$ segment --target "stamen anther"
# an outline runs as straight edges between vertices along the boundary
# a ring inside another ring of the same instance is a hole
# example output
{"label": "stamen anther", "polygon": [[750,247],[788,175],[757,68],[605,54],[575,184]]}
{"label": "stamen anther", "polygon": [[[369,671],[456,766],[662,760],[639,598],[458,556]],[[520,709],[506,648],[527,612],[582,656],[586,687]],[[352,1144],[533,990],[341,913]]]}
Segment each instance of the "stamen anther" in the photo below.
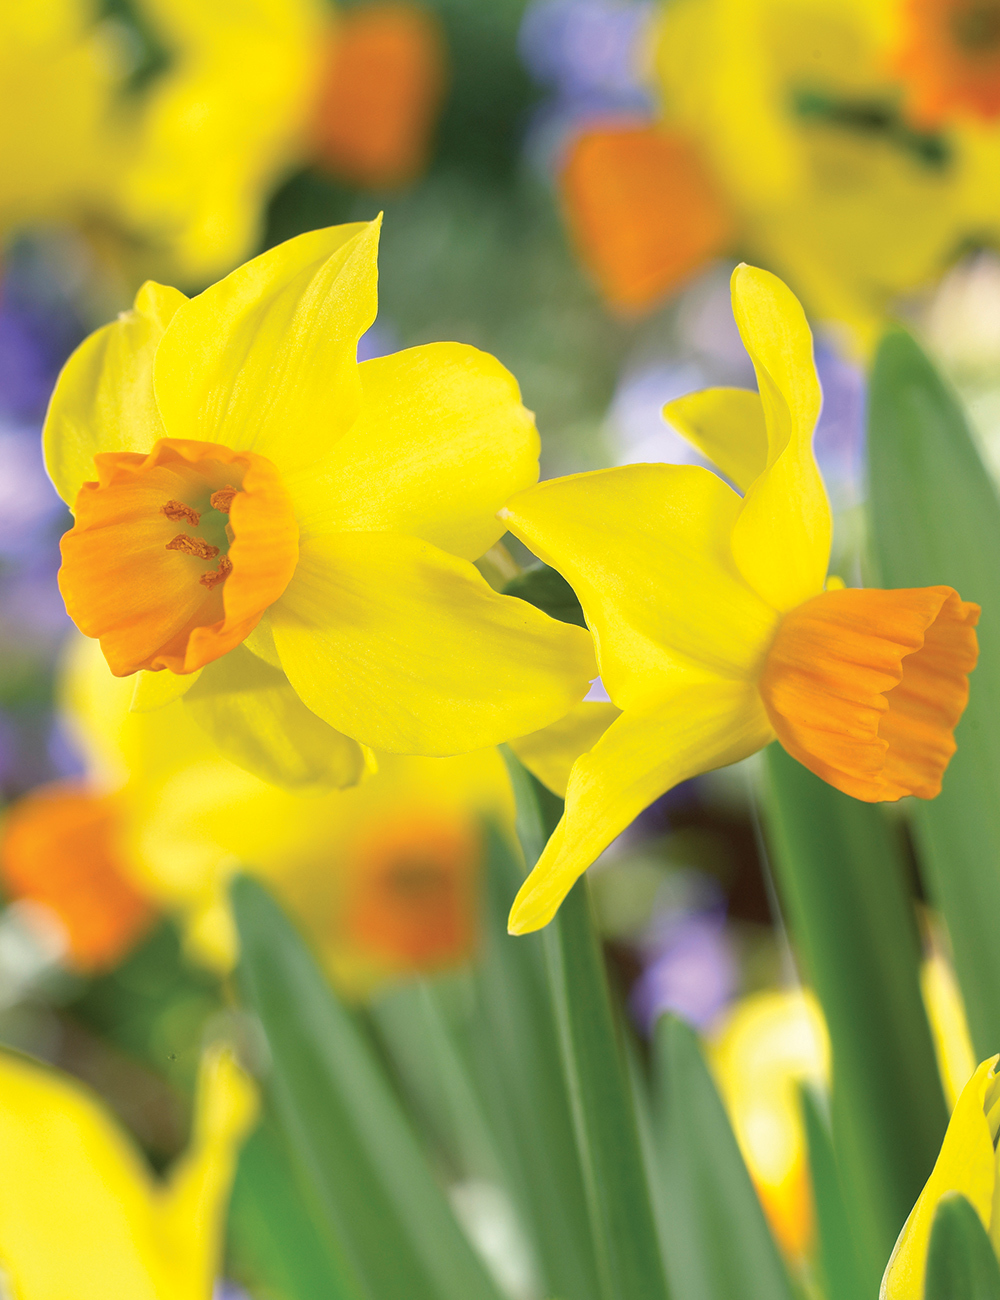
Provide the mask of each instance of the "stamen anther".
{"label": "stamen anther", "polygon": [[209,544],[201,538],[179,533],[166,545],[166,549],[180,551],[184,553],[203,560],[213,559],[219,552],[219,547]]}
{"label": "stamen anther", "polygon": [[219,568],[202,574],[198,580],[210,590],[226,579],[233,570],[233,565],[226,555],[221,557],[219,564]]}
{"label": "stamen anther", "polygon": [[210,505],[215,509],[222,513],[229,513],[232,502],[238,490],[230,485],[226,486],[214,492],[210,497]]}
{"label": "stamen anther", "polygon": [[200,521],[200,513],[181,501],[172,499],[160,508],[162,513],[173,522],[186,522],[196,528]]}

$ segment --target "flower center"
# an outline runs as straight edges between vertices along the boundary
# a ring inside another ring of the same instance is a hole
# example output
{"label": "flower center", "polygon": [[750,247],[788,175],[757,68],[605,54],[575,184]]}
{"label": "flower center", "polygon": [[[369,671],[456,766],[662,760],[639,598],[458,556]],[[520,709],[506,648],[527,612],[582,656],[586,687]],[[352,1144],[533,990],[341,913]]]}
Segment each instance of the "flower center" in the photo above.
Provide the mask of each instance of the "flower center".
{"label": "flower center", "polygon": [[795,758],[836,788],[867,802],[895,800],[907,794],[930,799],[939,792],[943,775],[955,747],[952,734],[968,699],[968,674],[976,663],[978,606],[964,601],[949,586],[901,590],[851,589],[828,590],[785,615],[759,678],[759,690],[778,739]]}
{"label": "flower center", "polygon": [[955,8],[950,16],[949,27],[957,45],[973,54],[992,53],[1000,46],[1000,4],[982,1]]}
{"label": "flower center", "polygon": [[63,537],[60,585],[70,615],[85,634],[98,637],[113,672],[124,676],[141,668],[189,673],[220,657],[244,639],[289,582],[298,556],[298,530],[291,502],[273,464],[261,456],[213,444],[168,439],[159,441],[147,457],[137,453],[108,453],[95,458],[99,481],[85,484],[77,498],[75,527]]}

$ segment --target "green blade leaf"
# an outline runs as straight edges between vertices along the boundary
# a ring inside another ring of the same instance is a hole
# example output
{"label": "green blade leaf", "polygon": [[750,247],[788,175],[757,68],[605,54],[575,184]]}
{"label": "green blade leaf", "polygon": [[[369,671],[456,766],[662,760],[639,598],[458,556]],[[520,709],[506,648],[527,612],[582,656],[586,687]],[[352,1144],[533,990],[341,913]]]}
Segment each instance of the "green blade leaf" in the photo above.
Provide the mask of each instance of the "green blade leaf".
{"label": "green blade leaf", "polygon": [[669,1014],[659,1019],[654,1032],[654,1123],[659,1155],[658,1176],[661,1221],[671,1292],[685,1300],[793,1300],[794,1290],[765,1218],[723,1106],[703,1060],[693,1030]]}
{"label": "green blade leaf", "polygon": [[237,975],[243,1001],[260,1018],[273,1060],[265,1083],[277,1122],[321,1223],[352,1270],[359,1290],[369,1300],[500,1300],[499,1293],[456,1222],[378,1060],[350,1014],[334,997],[312,956],[282,910],[256,880],[239,876],[232,885],[232,903],[240,938],[241,955]]}
{"label": "green blade leaf", "polygon": [[312,1300],[319,1295],[328,1300],[359,1300],[361,1293],[353,1287],[343,1261],[338,1258],[335,1243],[322,1233],[313,1220],[311,1207],[301,1194],[273,1122],[268,1117],[242,1147],[231,1200],[229,1216],[230,1252],[237,1276],[255,1288],[260,1287],[282,1300]]}
{"label": "green blade leaf", "polygon": [[773,743],[766,752],[767,787],[765,809],[775,873],[795,945],[822,1006],[830,1034],[833,1059],[833,1132],[838,1164],[848,1192],[848,1205],[870,1288],[875,1288],[893,1245],[936,1160],[948,1118],[919,982],[920,945],[900,851],[880,810],[834,790]]}
{"label": "green blade leaf", "polygon": [[587,1195],[606,1295],[620,1300],[666,1300],[668,1293],[630,1087],[613,1017],[605,970],[592,916],[586,878],[581,878],[569,893],[554,921],[543,931],[547,965]]}
{"label": "green blade leaf", "polygon": [[957,1193],[948,1193],[940,1202],[936,1212],[929,1245],[924,1300],[1000,1300],[1000,1269],[989,1238],[973,1206],[965,1197]]}
{"label": "green blade leaf", "polygon": [[[556,917],[541,934],[547,992],[558,1039],[565,1086],[569,1099],[602,1296],[607,1300],[667,1300],[666,1281],[622,1045],[616,1030],[603,959],[593,921],[585,878],[573,887]],[[533,863],[560,816],[562,803],[505,751],[518,806],[517,827],[527,863]],[[515,939],[515,943],[529,943],[531,937]]]}
{"label": "green blade leaf", "polygon": [[[489,838],[482,951],[475,968],[476,1006],[470,1044],[482,1094],[511,1180],[510,1189],[533,1238],[538,1265],[549,1290],[545,1294],[577,1300],[603,1300],[594,1240],[560,1054],[558,1035],[546,981],[542,935],[512,937],[505,928],[511,904],[524,875],[522,864],[514,858],[503,836],[494,831]],[[531,790],[529,774],[517,764],[531,806],[518,805],[544,843],[545,829]]]}
{"label": "green blade leaf", "polygon": [[825,1300],[869,1300],[873,1293],[861,1268],[828,1123],[824,1109],[811,1088],[805,1086],[801,1092],[817,1227],[819,1267]]}
{"label": "green blade leaf", "polygon": [[955,734],[958,747],[937,800],[916,803],[914,826],[929,892],[946,919],[978,1060],[1000,1049],[1000,945],[996,944],[995,919],[1000,913],[1000,726],[1000,501],[974,445],[960,407],[912,338],[898,329],[884,337],[875,361],[870,390],[869,445],[872,550],[881,581],[891,587],[952,584],[964,599],[980,602],[983,609],[979,630],[981,658],[971,680],[970,704]]}

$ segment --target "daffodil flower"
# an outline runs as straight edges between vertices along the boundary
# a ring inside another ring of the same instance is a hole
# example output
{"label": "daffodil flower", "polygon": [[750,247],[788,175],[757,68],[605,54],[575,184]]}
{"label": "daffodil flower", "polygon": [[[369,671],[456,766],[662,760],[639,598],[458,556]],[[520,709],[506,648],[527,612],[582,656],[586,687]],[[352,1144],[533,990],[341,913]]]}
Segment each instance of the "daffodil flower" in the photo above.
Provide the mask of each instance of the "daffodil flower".
{"label": "daffodil flower", "polygon": [[923,1300],[928,1251],[935,1215],[941,1199],[950,1193],[962,1194],[972,1204],[989,1236],[996,1252],[1000,1246],[1000,1216],[993,1207],[998,1183],[998,1158],[993,1146],[1000,1128],[1000,1079],[995,1072],[1000,1055],[984,1061],[963,1089],[951,1117],[936,1164],[900,1234],[882,1280],[879,1300]]}
{"label": "daffodil flower", "polygon": [[[466,960],[477,942],[479,881],[484,858],[486,822],[514,844],[514,798],[506,767],[496,748],[445,758],[379,754],[378,770],[353,788],[303,796],[261,780],[225,759],[180,700],[153,711],[130,711],[130,683],[111,674],[96,643],[74,636],[59,680],[63,721],[85,758],[85,788],[36,793],[12,807],[0,845],[4,881],[20,885],[20,893],[57,911],[70,933],[121,935],[129,916],[122,916],[121,884],[178,917],[191,957],[221,974],[231,970],[239,949],[227,892],[234,871],[243,870],[265,879],[310,937],[339,990],[355,995],[390,977],[453,966]],[[93,821],[84,825],[88,792]]]}
{"label": "daffodil flower", "polygon": [[[658,107],[654,121],[588,125],[566,151],[562,201],[577,244],[610,301],[626,310],[647,309],[713,258],[740,246],[780,272],[817,317],[833,323],[855,351],[872,349],[899,297],[922,289],[940,277],[965,241],[1000,245],[1000,131],[995,34],[976,8],[950,0],[672,0],[656,5],[656,18],[634,62],[651,69],[650,87]],[[937,114],[933,130],[904,111],[906,97]]]}
{"label": "daffodil flower", "polygon": [[213,1048],[203,1058],[198,1087],[192,1145],[162,1180],[154,1175],[142,1155],[102,1105],[80,1083],[10,1052],[0,1053],[0,1142],[4,1152],[5,1176],[0,1194],[0,1267],[18,1300],[105,1300],[112,1296],[138,1300],[210,1300],[220,1262],[225,1213],[239,1149],[256,1113],[256,1091],[227,1048]]}
{"label": "daffodil flower", "polygon": [[573,584],[595,638],[603,683],[622,714],[571,770],[564,816],[513,906],[511,929],[522,933],[546,924],[577,877],[643,808],[679,781],[748,756],[777,737],[793,756],[842,791],[868,801],[934,796],[955,745],[951,735],[967,701],[967,675],[975,664],[977,608],[948,587],[886,591],[825,586],[831,539],[831,512],[810,444],[822,397],[813,363],[811,335],[800,305],[783,283],[767,272],[741,265],[731,280],[735,317],[756,369],[760,393],[722,389],[686,397],[667,409],[671,418],[744,494],[704,467],[643,464],[549,480],[514,497],[503,514],[510,529]]}
{"label": "daffodil flower", "polygon": [[332,784],[351,784],[364,766],[358,744],[392,752],[446,755],[474,750],[548,726],[582,698],[596,672],[589,634],[491,589],[472,564],[505,530],[496,513],[506,499],[537,479],[538,437],[512,376],[492,357],[464,344],[432,343],[358,365],[356,342],[375,317],[378,222],[313,231],[274,248],[191,300],[176,290],[147,282],[133,310],[87,339],[68,361],[55,390],[45,429],[47,467],[76,521],[63,540],[60,586],[70,615],[84,634],[97,638],[115,675],[144,672],[155,705],[183,692],[230,748],[246,735],[243,759],[298,742],[329,757]]}

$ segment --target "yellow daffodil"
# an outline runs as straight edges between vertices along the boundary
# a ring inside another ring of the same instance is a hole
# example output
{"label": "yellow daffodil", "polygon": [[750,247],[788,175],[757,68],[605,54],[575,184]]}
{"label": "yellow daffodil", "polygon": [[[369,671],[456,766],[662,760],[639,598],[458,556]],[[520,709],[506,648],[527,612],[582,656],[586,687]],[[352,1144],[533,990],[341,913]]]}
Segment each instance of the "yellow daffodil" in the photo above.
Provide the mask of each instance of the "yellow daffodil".
{"label": "yellow daffodil", "polygon": [[773,990],[749,995],[730,1009],[712,1037],[711,1056],[713,1071],[745,1160],[774,1233],[789,1259],[804,1261],[810,1250],[815,1229],[807,1146],[801,1107],[800,1088],[805,1082],[824,1089],[829,1080],[830,1054],[826,1024],[814,995],[798,990]]}
{"label": "yellow daffodil", "polygon": [[316,94],[330,19],[328,5],[321,0],[246,0],[237,7],[201,3],[197,0],[137,0],[136,13],[163,50],[163,67],[121,103],[118,124],[128,143],[128,161],[119,174],[112,209],[125,226],[165,253],[175,272],[184,282],[202,283],[231,269],[258,247],[264,204],[278,181],[293,169]]}
{"label": "yellow daffodil", "polygon": [[602,680],[621,715],[571,770],[563,818],[513,906],[510,928],[519,934],[546,924],[577,877],[647,804],[681,780],[747,756],[777,737],[790,753],[837,788],[868,801],[935,796],[955,745],[951,735],[967,701],[967,675],[975,664],[977,608],[948,587],[887,591],[825,587],[830,549],[832,515],[810,444],[821,398],[805,316],[789,289],[767,272],[741,265],[732,276],[733,309],[756,371],[761,394],[724,388],[690,396],[668,407],[669,416],[745,495],[703,467],[644,463],[547,481],[514,497],[503,514],[510,529],[574,586],[595,639]]}
{"label": "yellow daffodil", "polygon": [[92,9],[76,0],[9,0],[0,7],[0,84],[4,107],[0,117],[0,232],[7,233],[28,225],[64,220],[101,205],[112,183],[116,165],[122,163],[111,140],[111,120],[120,74],[116,67],[116,49],[107,32],[94,26]]}
{"label": "yellow daffodil", "polygon": [[413,179],[425,163],[445,80],[443,38],[437,25],[424,9],[399,0],[340,11],[327,0],[246,0],[237,7],[201,3],[197,0],[137,0],[137,12],[165,50],[165,66],[132,100],[125,113],[131,154],[118,182],[117,203],[123,223],[169,254],[171,264],[183,281],[199,283],[227,271],[250,254],[259,241],[266,200],[276,185],[298,166],[314,164],[349,182],[373,186],[396,185]]}
{"label": "yellow daffodil", "polygon": [[923,1300],[928,1250],[935,1214],[943,1197],[950,1193],[958,1193],[966,1197],[976,1211],[996,1251],[1000,1245],[1000,1216],[994,1208],[994,1199],[998,1190],[997,1165],[998,1160],[994,1145],[1000,1125],[1000,1080],[994,1071],[1000,1057],[994,1056],[980,1065],[963,1090],[954,1109],[934,1168],[898,1239],[882,1280],[879,1300]]}
{"label": "yellow daffodil", "polygon": [[921,966],[920,977],[922,994],[933,1038],[938,1067],[947,1103],[953,1110],[964,1087],[975,1071],[975,1057],[960,989],[952,965],[940,951],[933,951]]}
{"label": "yellow daffodil", "polygon": [[[222,757],[179,700],[151,712],[130,711],[131,685],[111,675],[95,642],[76,639],[63,676],[64,715],[85,756],[88,774],[85,789],[41,791],[14,807],[0,853],[6,886],[13,873],[23,895],[56,911],[70,932],[128,935],[117,891],[105,886],[123,878],[135,897],[151,899],[181,919],[193,957],[222,972],[231,969],[238,948],[226,892],[234,870],[245,870],[267,881],[310,936],[339,988],[358,993],[384,978],[455,965],[468,958],[476,942],[479,880],[484,854],[484,823],[490,822],[514,842],[514,800],[505,765],[495,748],[446,759],[379,755],[378,770],[353,789],[312,796],[295,795],[248,774]],[[92,825],[84,826],[82,810],[90,801]],[[70,823],[79,829],[74,844],[67,837]]]}
{"label": "yellow daffodil", "polygon": [[0,8],[0,69],[4,111],[0,116],[0,231],[8,233],[46,223],[73,223],[101,236],[105,248],[109,230],[127,238],[111,244],[124,258],[197,285],[230,270],[258,247],[266,201],[281,180],[302,165],[315,165],[353,183],[377,187],[411,181],[424,166],[445,83],[444,43],[439,27],[425,11],[402,0],[342,12],[324,0],[247,0],[238,6],[202,4],[194,0],[136,0],[121,13],[102,15],[92,0],[10,0]]}
{"label": "yellow daffodil", "polygon": [[445,755],[471,751],[538,730],[561,717],[585,694],[596,671],[587,631],[553,620],[525,602],[495,593],[471,564],[503,534],[497,511],[508,497],[537,479],[538,436],[512,377],[495,359],[466,345],[427,344],[358,365],[356,343],[376,314],[377,222],[310,232],[267,252],[193,299],[151,282],[140,291],[133,310],[87,339],[68,361],[54,393],[44,432],[48,471],[77,518],[62,542],[61,590],[73,621],[100,644],[115,675],[143,672],[142,707],[183,694],[228,752],[258,771],[308,752],[296,781],[307,784],[314,757],[332,784],[352,784],[365,765],[359,744],[391,752]]}
{"label": "yellow daffodil", "polygon": [[162,1180],[154,1175],[136,1146],[97,1100],[78,1082],[8,1051],[0,1054],[0,1134],[6,1173],[0,1197],[0,1268],[16,1300],[125,1300],[210,1300],[220,1263],[224,1218],[239,1148],[253,1121],[256,1108],[256,1090],[226,1048],[214,1048],[202,1060],[191,1146]]}
{"label": "yellow daffodil", "polygon": [[118,807],[114,799],[79,782],[54,784],[31,792],[7,811],[0,829],[0,875],[6,899],[26,898],[45,907],[63,929],[69,963],[81,971],[91,971],[113,967],[143,935],[155,915],[148,896],[129,879],[120,838]]}
{"label": "yellow daffodil", "polygon": [[975,6],[942,0],[674,0],[661,6],[651,50],[659,114],[657,122],[598,125],[585,131],[568,152],[562,185],[567,213],[582,252],[612,301],[625,308],[646,308],[715,255],[740,249],[787,278],[814,315],[849,330],[855,347],[869,348],[897,299],[932,285],[968,241],[1000,243],[1000,121],[950,116],[933,127],[909,112],[911,71],[948,63],[950,84],[977,76],[975,51],[962,54],[954,33],[964,12],[968,32],[975,27]]}

